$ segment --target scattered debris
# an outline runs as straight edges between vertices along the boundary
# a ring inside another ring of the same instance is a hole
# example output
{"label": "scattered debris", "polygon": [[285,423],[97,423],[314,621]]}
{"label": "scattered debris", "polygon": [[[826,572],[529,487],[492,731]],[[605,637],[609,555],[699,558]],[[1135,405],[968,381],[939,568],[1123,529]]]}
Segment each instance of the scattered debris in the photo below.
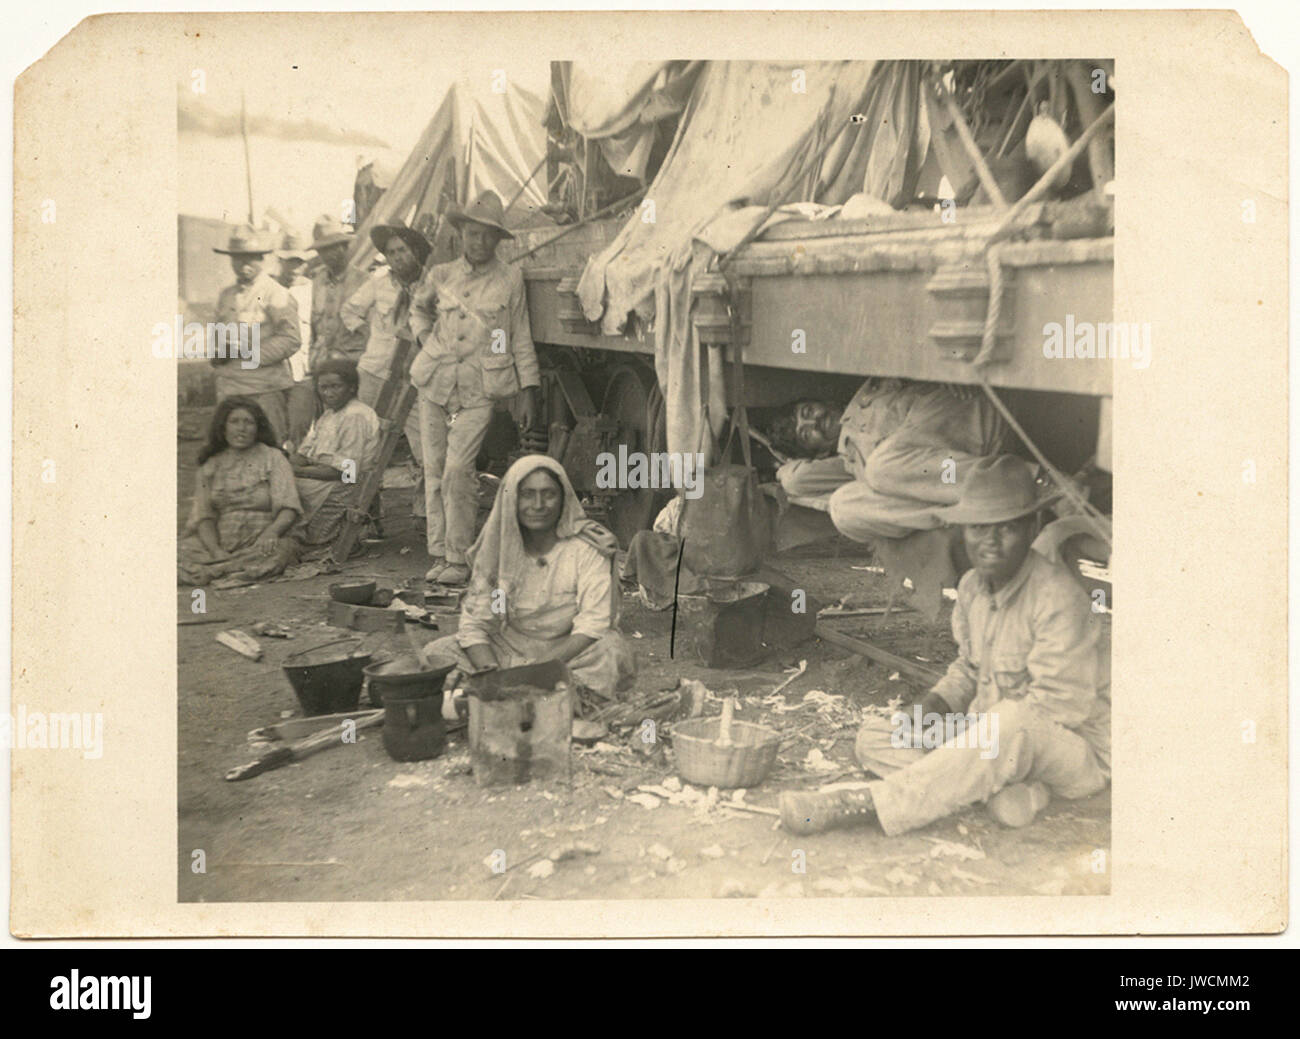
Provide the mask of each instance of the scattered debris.
{"label": "scattered debris", "polygon": [[826,758],[819,748],[814,747],[808,753],[803,762],[803,767],[810,771],[824,773],[839,772],[843,770],[841,765]]}
{"label": "scattered debris", "polygon": [[719,889],[717,897],[723,898],[752,897],[747,885],[735,878],[728,878],[723,883]]}
{"label": "scattered debris", "polygon": [[737,802],[728,801],[721,803],[721,806],[733,810],[772,816],[779,818],[780,814],[779,810],[770,808],[766,808]]}
{"label": "scattered debris", "polygon": [[969,883],[981,885],[986,885],[994,883],[991,879],[963,870],[958,867],[952,867],[950,871],[951,875],[956,879]]}
{"label": "scattered debris", "polygon": [[598,855],[601,851],[600,846],[589,842],[581,841],[571,841],[552,849],[547,856],[550,861],[559,862],[582,856]]}
{"label": "scattered debris", "polygon": [[387,787],[397,789],[405,789],[426,787],[430,785],[430,779],[425,776],[413,773],[399,773],[388,782]]}
{"label": "scattered debris", "polygon": [[528,874],[533,877],[539,879],[544,879],[550,877],[555,871],[555,862],[548,858],[545,858],[528,867]]}
{"label": "scattered debris", "polygon": [[843,709],[846,704],[846,696],[837,694],[829,694],[819,689],[807,691],[801,706],[814,705],[819,713],[826,714]]}
{"label": "scattered debris", "polygon": [[658,798],[650,794],[644,793],[636,793],[638,794],[627,795],[627,800],[631,802],[639,805],[649,810],[658,808],[661,802]]}
{"label": "scattered debris", "polygon": [[718,843],[710,846],[700,849],[700,854],[708,858],[718,859],[724,857],[725,852]]}
{"label": "scattered debris", "polygon": [[672,850],[661,844],[656,843],[651,845],[646,849],[646,853],[661,860],[667,860],[673,857]]}
{"label": "scattered debris", "polygon": [[259,621],[251,626],[253,633],[262,636],[283,639],[291,639],[295,637],[294,632],[285,625],[274,622]]}
{"label": "scattered debris", "polygon": [[608,735],[608,729],[606,725],[600,722],[574,718],[571,735],[573,741],[577,743],[597,743],[597,746],[611,746],[608,744],[600,744],[596,742]]}
{"label": "scattered debris", "polygon": [[884,880],[893,885],[901,885],[909,887],[913,886],[918,882],[920,878],[902,869],[902,867],[897,866],[885,874]]}
{"label": "scattered debris", "polygon": [[228,629],[217,633],[214,639],[219,643],[247,658],[254,661],[258,661],[263,657],[263,652],[256,640],[240,629]]}
{"label": "scattered debris", "polygon": [[933,846],[930,850],[930,857],[934,858],[942,856],[958,858],[964,860],[980,860],[986,858],[985,853],[980,849],[934,837],[925,837]]}

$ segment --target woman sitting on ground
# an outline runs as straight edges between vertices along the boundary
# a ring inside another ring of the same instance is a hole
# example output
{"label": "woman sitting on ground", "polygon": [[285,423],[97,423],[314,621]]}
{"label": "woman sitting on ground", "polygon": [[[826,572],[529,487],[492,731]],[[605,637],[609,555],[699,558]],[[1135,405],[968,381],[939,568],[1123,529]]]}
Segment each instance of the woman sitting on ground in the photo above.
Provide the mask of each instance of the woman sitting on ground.
{"label": "woman sitting on ground", "polygon": [[[462,673],[557,660],[565,662],[575,681],[606,700],[629,687],[636,671],[634,654],[616,628],[619,586],[612,567],[618,542],[607,529],[586,517],[562,465],[545,455],[526,455],[515,462],[505,473],[491,512],[480,535],[467,554],[472,576],[463,602],[457,635],[437,639],[426,648],[432,654],[456,659]],[[449,675],[447,689],[454,688],[458,674]]]}
{"label": "woman sitting on ground", "polygon": [[316,391],[323,408],[304,439],[290,458],[304,512],[296,536],[304,546],[321,546],[333,543],[345,522],[347,511],[354,507],[364,477],[374,466],[379,449],[380,423],[376,412],[357,398],[359,379],[355,363],[344,359],[332,359],[319,364],[313,374]]}
{"label": "woman sitting on ground", "polygon": [[195,494],[190,518],[178,549],[180,582],[186,584],[204,584],[224,577],[252,582],[276,575],[298,559],[297,542],[286,535],[303,510],[289,462],[277,447],[270,422],[261,407],[247,396],[230,396],[220,402],[213,417],[206,444],[199,454]]}

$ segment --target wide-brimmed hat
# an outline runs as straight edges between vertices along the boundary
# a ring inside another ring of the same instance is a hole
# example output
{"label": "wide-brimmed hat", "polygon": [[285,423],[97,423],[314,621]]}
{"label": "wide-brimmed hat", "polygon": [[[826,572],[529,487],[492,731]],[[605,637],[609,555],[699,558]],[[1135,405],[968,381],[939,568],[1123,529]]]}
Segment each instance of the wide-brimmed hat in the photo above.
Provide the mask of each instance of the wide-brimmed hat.
{"label": "wide-brimmed hat", "polygon": [[279,247],[274,251],[278,259],[295,259],[305,262],[311,259],[312,253],[311,247],[304,236],[294,231],[286,231],[281,238]]}
{"label": "wide-brimmed hat", "polygon": [[354,238],[354,231],[329,215],[322,215],[318,219],[313,228],[311,248],[318,251],[337,244],[351,244]]}
{"label": "wide-brimmed hat", "polygon": [[941,518],[952,524],[989,524],[1007,522],[1037,512],[1059,499],[1059,492],[1045,492],[1037,485],[1032,468],[1023,460],[1011,454],[981,459],[972,466],[962,486],[958,503],[940,512]]}
{"label": "wide-brimmed hat", "polygon": [[463,209],[457,206],[450,207],[445,218],[454,226],[458,228],[465,222],[472,222],[491,227],[507,238],[515,237],[504,224],[504,208],[498,195],[491,190],[483,192],[470,206]]}
{"label": "wide-brimmed hat", "polygon": [[232,231],[226,248],[213,247],[213,252],[229,255],[265,255],[274,251],[273,247],[266,240],[255,228],[246,225]]}
{"label": "wide-brimmed hat", "polygon": [[395,235],[402,239],[412,251],[421,267],[425,264],[432,250],[432,246],[421,233],[403,224],[380,224],[370,229],[371,240],[377,250],[383,253],[390,237]]}

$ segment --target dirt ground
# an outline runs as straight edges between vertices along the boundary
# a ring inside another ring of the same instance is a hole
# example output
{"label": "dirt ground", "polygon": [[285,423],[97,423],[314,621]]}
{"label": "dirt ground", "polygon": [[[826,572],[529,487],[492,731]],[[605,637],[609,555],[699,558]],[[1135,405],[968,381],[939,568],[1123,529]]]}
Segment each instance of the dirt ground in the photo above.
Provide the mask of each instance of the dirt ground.
{"label": "dirt ground", "polygon": [[[245,734],[301,712],[280,665],[289,654],[348,634],[325,623],[329,576],[207,592],[207,615],[227,622],[178,627],[179,898],[183,901],[473,900],[942,895],[1101,894],[1109,892],[1110,790],[1080,802],[1054,801],[1029,828],[1005,830],[978,806],[906,836],[887,838],[875,826],[799,838],[782,832],[771,815],[659,802],[653,809],[634,802],[640,785],[659,785],[676,776],[671,749],[643,756],[630,738],[611,737],[595,748],[573,747],[571,782],[480,788],[471,773],[463,730],[450,736],[445,754],[427,762],[397,763],[385,754],[377,728],[360,733],[357,741],[242,782],[225,782],[225,771],[255,758]],[[923,692],[901,675],[815,638],[746,672],[710,670],[668,647],[671,612],[649,612],[634,594],[625,596],[622,630],[634,643],[639,663],[638,690],[668,688],[693,677],[715,693],[737,690],[742,706],[736,717],[788,733],[772,775],[744,795],[746,805],[775,809],[780,790],[864,778],[852,761],[853,740],[863,709]],[[885,598],[864,548],[838,538],[787,553],[773,562],[827,603],[850,595],[882,605]],[[347,575],[372,575],[397,587],[425,570],[423,539],[411,523],[409,489],[396,487],[383,492],[388,540],[347,565]],[[894,652],[942,669],[955,652],[945,617],[934,627],[907,611],[884,624],[875,615],[836,624]],[[277,621],[294,631],[293,640],[262,637],[263,659],[253,663],[214,641],[217,630]],[[179,515],[185,516],[203,415],[182,420]],[[762,701],[802,658],[808,670],[783,690],[786,711]],[[574,841],[596,851],[539,866],[539,858]],[[190,589],[178,589],[178,618],[192,619]],[[371,637],[400,653],[407,646],[402,636]],[[207,871],[193,873],[194,851],[202,849]],[[442,629],[428,638],[454,631],[454,617],[439,617]],[[720,700],[711,699],[705,713],[718,713]],[[830,702],[810,690],[844,697]]]}

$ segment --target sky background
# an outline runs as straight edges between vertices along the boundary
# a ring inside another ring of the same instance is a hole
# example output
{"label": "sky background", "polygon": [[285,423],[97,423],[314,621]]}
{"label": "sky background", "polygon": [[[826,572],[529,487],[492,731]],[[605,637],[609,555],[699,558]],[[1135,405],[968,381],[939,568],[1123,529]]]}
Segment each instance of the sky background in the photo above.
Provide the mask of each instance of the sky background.
{"label": "sky background", "polygon": [[[490,62],[446,59],[408,39],[390,61],[339,61],[312,65],[290,55],[277,66],[240,69],[237,78],[219,70],[203,70],[202,93],[193,91],[194,74],[178,83],[178,213],[243,223],[248,215],[242,139],[238,132],[241,89],[246,97],[255,212],[260,222],[269,206],[305,234],[319,215],[328,211],[340,218],[343,201],[351,199],[355,172],[366,158],[397,171],[454,81],[459,79],[484,89],[495,67]],[[505,69],[512,79],[543,95],[549,88],[549,62],[538,60],[527,65],[513,64]]]}

